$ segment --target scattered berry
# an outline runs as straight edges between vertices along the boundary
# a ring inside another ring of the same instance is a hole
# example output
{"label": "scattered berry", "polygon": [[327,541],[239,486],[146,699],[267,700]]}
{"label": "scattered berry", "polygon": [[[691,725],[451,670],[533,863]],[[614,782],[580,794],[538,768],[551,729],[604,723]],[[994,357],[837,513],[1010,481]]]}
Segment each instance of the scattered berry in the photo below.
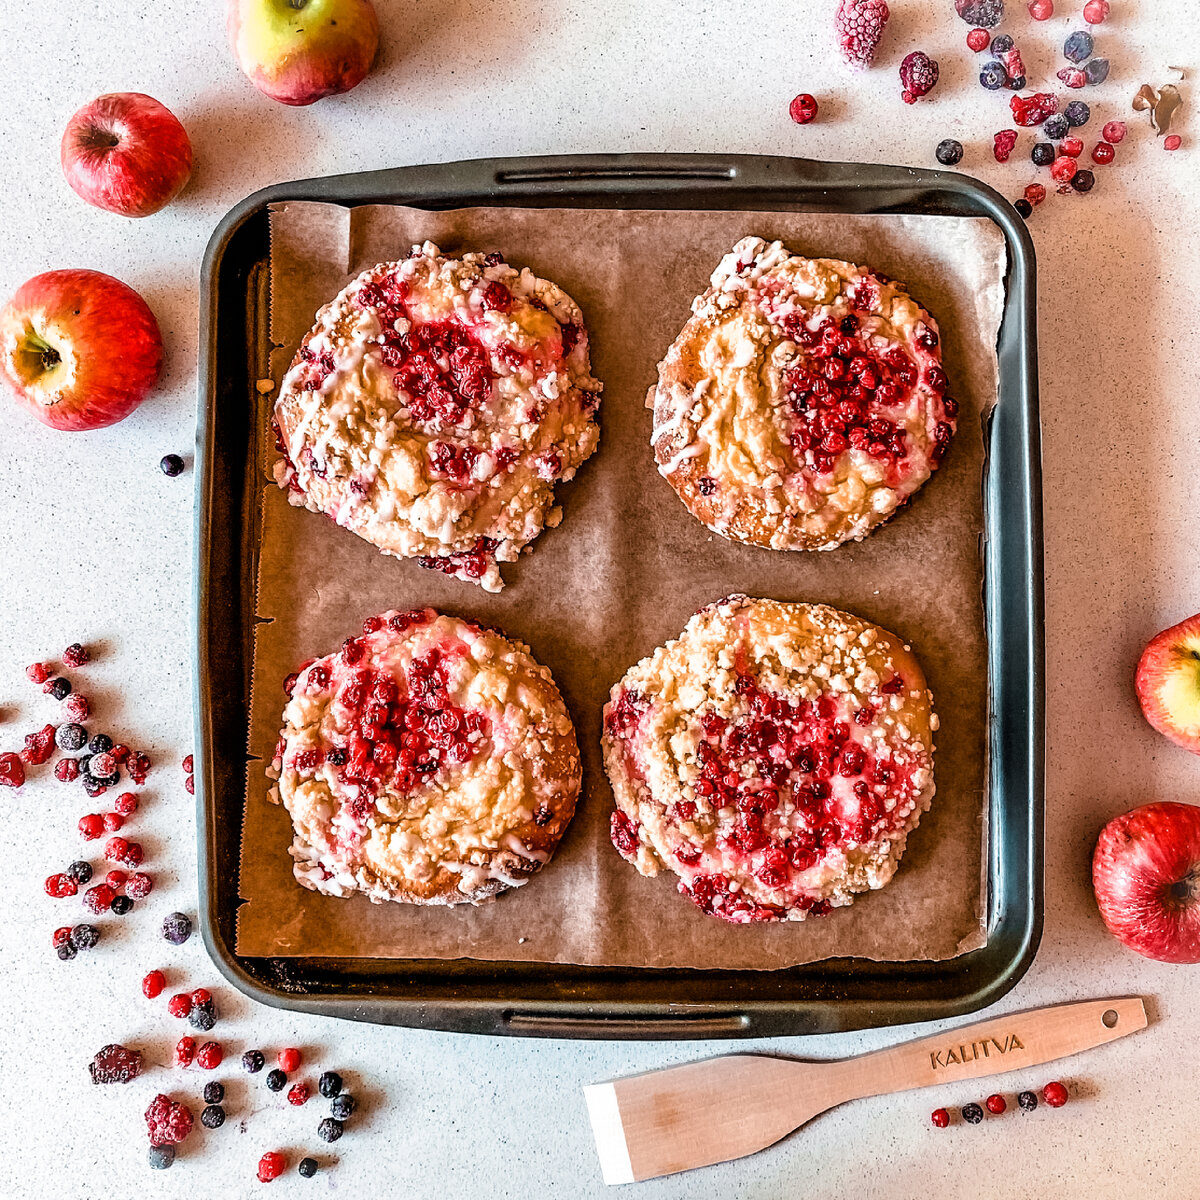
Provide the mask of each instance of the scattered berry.
{"label": "scattered berry", "polygon": [[1102,24],[1110,13],[1110,5],[1108,0],[1088,0],[1084,7],[1083,12],[1084,19],[1090,24]]}
{"label": "scattered berry", "polygon": [[58,700],[63,700],[70,694],[72,689],[70,682],[66,679],[61,677],[57,677],[47,681],[43,686],[43,693],[51,695]]}
{"label": "scattered berry", "polygon": [[1053,15],[1054,9],[1053,0],[1030,0],[1028,8],[1030,15],[1034,20],[1043,21],[1050,19]]}
{"label": "scattered berry", "polygon": [[835,16],[835,30],[843,57],[849,65],[859,68],[869,66],[873,59],[876,48],[890,15],[886,0],[841,0]]}
{"label": "scattered berry", "polygon": [[1042,1098],[1049,1106],[1057,1108],[1065,1105],[1068,1099],[1068,1092],[1065,1086],[1059,1081],[1054,1081],[1047,1084],[1042,1091]]}
{"label": "scattered berry", "polygon": [[810,123],[815,119],[818,113],[818,103],[811,94],[799,94],[791,102],[789,108],[789,115],[794,122],[801,125]]}
{"label": "scattered berry", "polygon": [[59,748],[65,751],[75,751],[83,748],[87,740],[87,733],[83,726],[75,723],[65,723],[56,730],[55,741]]}
{"label": "scattered berry", "polygon": [[191,1001],[194,1006],[205,1006],[211,1004],[212,997],[210,992],[206,989],[202,988],[197,988],[191,994]]}
{"label": "scattered berry", "polygon": [[54,750],[56,731],[52,724],[48,724],[36,733],[25,735],[24,739],[25,745],[20,754],[22,760],[31,765],[42,765],[48,760]]}
{"label": "scattered berry", "polygon": [[115,869],[110,871],[106,874],[104,882],[115,890],[118,890],[124,887],[128,878],[126,872],[119,869]]}
{"label": "scattered berry", "polygon": [[998,90],[1004,87],[1008,82],[1008,75],[1003,65],[995,60],[987,62],[980,73],[979,78],[981,85],[989,90]]}
{"label": "scattered berry", "polygon": [[102,783],[86,772],[84,771],[81,778],[85,791],[90,798],[94,799],[107,792],[107,785]]}
{"label": "scattered berry", "polygon": [[169,1169],[174,1163],[176,1152],[172,1144],[159,1146],[151,1145],[148,1151],[148,1159],[150,1167],[157,1170]]}
{"label": "scattered berry", "polygon": [[321,1096],[327,1098],[333,1098],[340,1094],[343,1088],[343,1080],[339,1073],[332,1071],[326,1071],[321,1074],[318,1083],[318,1089]]}
{"label": "scattered berry", "polygon": [[196,1055],[196,1062],[203,1070],[215,1070],[223,1060],[223,1050],[220,1044],[214,1041],[209,1041],[202,1045]]}
{"label": "scattered berry", "polygon": [[1057,77],[1067,88],[1076,89],[1084,87],[1087,83],[1087,77],[1084,71],[1076,67],[1064,67],[1057,72]]}
{"label": "scattered berry", "polygon": [[100,915],[109,910],[116,893],[107,884],[101,884],[88,889],[84,896],[84,905],[93,913]]}
{"label": "scattered berry", "polygon": [[299,1083],[292,1086],[289,1090],[287,1096],[288,1102],[294,1106],[302,1106],[310,1098],[311,1092],[309,1085],[303,1083]]}
{"label": "scattered berry", "polygon": [[1077,158],[1082,154],[1084,147],[1082,140],[1077,137],[1072,136],[1064,139],[1058,149],[1059,156],[1064,156]]}
{"label": "scattered berry", "polygon": [[[112,750],[114,745],[112,738],[105,734],[99,733],[92,738],[89,744],[90,751],[94,754],[101,754],[106,753]],[[95,771],[96,774],[105,774],[108,772],[100,771]]]}
{"label": "scattered berry", "polygon": [[194,777],[190,775],[185,780],[184,786],[188,794],[194,794]]}
{"label": "scattered berry", "polygon": [[929,92],[936,85],[939,75],[938,63],[923,51],[915,51],[908,54],[903,60],[899,69],[899,73],[903,89],[902,98],[906,104],[911,104]]}
{"label": "scattered berry", "polygon": [[979,1124],[983,1119],[984,1114],[982,1107],[976,1103],[970,1103],[962,1108],[961,1113],[964,1120],[971,1124]]}
{"label": "scattered berry", "polygon": [[1016,143],[1018,136],[1017,132],[1013,130],[1001,130],[994,135],[994,144],[993,148],[994,156],[999,163],[1007,162]]}
{"label": "scattered berry", "polygon": [[1027,128],[1040,124],[1058,110],[1058,97],[1049,93],[1036,93],[1027,97],[1015,95],[1010,98],[1010,107],[1016,124]]}
{"label": "scattered berry", "polygon": [[1069,125],[1073,127],[1081,127],[1087,123],[1090,118],[1090,108],[1085,102],[1076,100],[1069,103],[1065,106],[1063,112]]}
{"label": "scattered berry", "polygon": [[143,978],[142,989],[144,996],[149,999],[155,999],[164,989],[166,980],[164,974],[161,970],[156,969],[151,971]]}
{"label": "scattered berry", "polygon": [[205,1084],[203,1091],[203,1098],[207,1104],[218,1104],[222,1102],[225,1094],[224,1085],[217,1081],[212,1081]]}
{"label": "scattered berry", "polygon": [[113,837],[106,841],[104,847],[104,856],[107,861],[123,862],[128,854],[130,844],[126,839],[119,837]]}
{"label": "scattered berry", "polygon": [[1105,124],[1102,130],[1102,136],[1105,141],[1114,145],[1120,143],[1126,135],[1127,129],[1125,122],[1117,121],[1112,121]]}
{"label": "scattered berry", "polygon": [[71,927],[60,927],[54,931],[52,943],[55,949],[66,944],[71,940]]}
{"label": "scattered berry", "polygon": [[78,778],[79,774],[78,760],[71,758],[63,758],[55,765],[54,772],[55,778],[62,782],[72,782]]}
{"label": "scattered berry", "polygon": [[255,1074],[262,1070],[265,1063],[265,1058],[261,1051],[257,1050],[249,1050],[242,1055],[242,1064],[243,1068],[247,1073]]}
{"label": "scattered berry", "polygon": [[967,38],[968,47],[973,51],[977,53],[981,52],[989,47],[990,43],[990,35],[986,29],[976,28],[969,31]]}
{"label": "scattered berry", "polygon": [[165,476],[171,477],[175,477],[181,474],[185,467],[184,461],[178,454],[167,454],[160,461],[160,468]]}
{"label": "scattered berry", "polygon": [[937,161],[943,165],[951,166],[960,162],[963,156],[963,148],[961,143],[953,139],[945,139],[936,146],[935,155]]}
{"label": "scattered berry", "polygon": [[931,1120],[935,1127],[940,1128],[945,1128],[949,1126],[950,1122],[950,1116],[947,1110],[943,1108],[937,1108],[931,1115]]}
{"label": "scattered berry", "polygon": [[277,1152],[268,1152],[262,1156],[258,1164],[257,1177],[260,1182],[269,1182],[280,1176],[286,1168],[286,1161],[283,1155]]}
{"label": "scattered berry", "polygon": [[76,895],[78,891],[78,883],[68,873],[61,873],[50,876],[45,880],[44,887],[45,893],[53,898],[66,898]]}
{"label": "scattered berry", "polygon": [[40,685],[44,683],[50,678],[51,672],[50,664],[46,663],[33,663],[26,667],[26,676],[34,683]]}
{"label": "scattered berry", "polygon": [[310,1157],[306,1157],[300,1160],[298,1167],[298,1172],[302,1177],[309,1178],[313,1177],[317,1173],[318,1167],[317,1160]]}
{"label": "scattered berry", "polygon": [[324,1118],[319,1123],[317,1132],[319,1137],[327,1143],[335,1142],[342,1136],[344,1129],[343,1123],[334,1118]]}
{"label": "scattered berry", "polygon": [[1049,142],[1035,144],[1031,151],[1031,158],[1035,165],[1042,166],[1047,166],[1054,162],[1056,157],[1055,147]]}
{"label": "scattered berry", "polygon": [[1091,56],[1094,46],[1094,40],[1089,31],[1078,30],[1071,33],[1064,43],[1063,54],[1069,61],[1075,64],[1080,64],[1084,62]]}
{"label": "scattered berry", "polygon": [[189,1022],[195,1028],[203,1032],[207,1032],[215,1026],[217,1016],[211,1007],[194,1006],[189,1013]]}
{"label": "scattered berry", "polygon": [[97,1053],[88,1068],[93,1084],[126,1083],[130,1082],[141,1074],[143,1064],[141,1051],[118,1044],[108,1044]]}
{"label": "scattered berry", "polygon": [[117,744],[112,747],[110,753],[114,760],[119,764],[123,764],[129,759],[130,753],[130,749],[122,744]]}
{"label": "scattered berry", "polygon": [[89,882],[93,876],[93,870],[90,864],[85,861],[79,860],[71,863],[67,870],[67,874],[79,884],[85,884]]}
{"label": "scattered berry", "polygon": [[190,1134],[194,1119],[190,1110],[184,1105],[174,1101],[169,1096],[159,1093],[154,1099],[145,1113],[150,1139],[152,1146],[167,1146],[181,1143]]}
{"label": "scattered berry", "polygon": [[114,802],[114,810],[123,817],[131,816],[137,811],[138,805],[138,797],[129,791],[118,796]]}
{"label": "scattered berry", "polygon": [[103,820],[106,832],[117,832],[122,828],[124,819],[118,812],[111,812],[104,815]]}
{"label": "scattered berry", "polygon": [[18,788],[25,783],[25,773],[24,764],[17,753],[1,753],[0,758],[0,785]]}
{"label": "scattered berry", "polygon": [[330,1107],[331,1116],[342,1122],[348,1120],[355,1110],[356,1103],[352,1094],[344,1092],[332,1099]]}
{"label": "scattered berry", "polygon": [[192,933],[192,923],[189,917],[183,913],[175,912],[170,914],[164,919],[162,927],[163,937],[173,944],[180,945],[186,942]]}
{"label": "scattered berry", "polygon": [[1069,156],[1058,157],[1051,167],[1051,174],[1058,183],[1065,183],[1071,181],[1079,169],[1076,160]]}
{"label": "scattered berry", "polygon": [[295,1071],[300,1065],[302,1058],[300,1051],[295,1048],[285,1048],[280,1051],[277,1057],[277,1061],[280,1068],[285,1072],[290,1073]]}
{"label": "scattered berry", "polygon": [[193,773],[194,767],[193,755],[189,754],[182,761],[182,769],[187,774]]}
{"label": "scattered berry", "polygon": [[959,17],[971,25],[990,29],[1000,23],[1004,14],[1004,0],[955,0],[955,9]]}
{"label": "scattered berry", "polygon": [[87,697],[77,692],[73,692],[64,703],[64,711],[71,720],[77,722],[86,721],[90,715],[90,703]]}
{"label": "scattered berry", "polygon": [[1086,193],[1091,191],[1095,184],[1095,175],[1091,170],[1083,169],[1078,171],[1071,178],[1071,186],[1077,191],[1081,193]]}
{"label": "scattered berry", "polygon": [[225,1120],[225,1110],[218,1104],[213,1103],[204,1108],[201,1115],[201,1122],[207,1129],[216,1129],[222,1126]]}
{"label": "scattered berry", "polygon": [[1004,1097],[999,1094],[992,1094],[986,1099],[985,1103],[988,1111],[995,1115],[1003,1114],[1006,1110],[1007,1106]]}
{"label": "scattered berry", "polygon": [[1042,130],[1045,136],[1053,140],[1058,140],[1066,136],[1069,131],[1070,127],[1065,116],[1060,113],[1055,113],[1046,119],[1042,126]]}
{"label": "scattered berry", "polygon": [[1083,69],[1088,85],[1098,85],[1104,82],[1108,76],[1110,68],[1109,60],[1102,58],[1096,58],[1087,63]]}
{"label": "scattered berry", "polygon": [[88,769],[90,774],[100,782],[106,784],[115,782],[118,777],[118,765],[110,753],[106,752],[93,753]]}
{"label": "scattered berry", "polygon": [[64,665],[73,669],[81,667],[90,662],[90,655],[87,649],[80,643],[72,643],[63,653],[62,660]]}
{"label": "scattered berry", "polygon": [[111,910],[115,915],[122,916],[127,914],[134,906],[134,901],[127,896],[121,895],[117,895],[111,902],[110,906]]}
{"label": "scattered berry", "polygon": [[102,814],[87,814],[79,820],[77,827],[82,836],[87,840],[96,840],[104,834],[104,823]]}
{"label": "scattered berry", "polygon": [[171,997],[168,1003],[168,1011],[171,1016],[177,1018],[184,1018],[189,1015],[192,1007],[190,995],[186,993],[177,993]]}
{"label": "scattered berry", "polygon": [[281,1091],[286,1084],[287,1078],[284,1072],[277,1068],[271,1070],[266,1077],[266,1084],[269,1090],[276,1092]]}
{"label": "scattered berry", "polygon": [[1017,1101],[1021,1110],[1026,1111],[1034,1111],[1038,1105],[1038,1101],[1036,1093],[1029,1091],[1023,1091],[1018,1094]]}
{"label": "scattered berry", "polygon": [[79,924],[71,930],[71,941],[77,949],[86,951],[95,947],[100,939],[100,932],[95,926],[88,924]]}
{"label": "scattered berry", "polygon": [[57,946],[56,953],[60,960],[67,961],[74,959],[77,954],[77,949],[71,940]]}
{"label": "scattered berry", "polygon": [[189,1036],[183,1036],[177,1043],[174,1050],[174,1062],[177,1067],[186,1068],[192,1064],[196,1056],[196,1040]]}
{"label": "scattered berry", "polygon": [[1163,146],[1165,150],[1172,152],[1180,148],[1182,144],[1182,139],[1180,135],[1169,135],[1164,139]]}

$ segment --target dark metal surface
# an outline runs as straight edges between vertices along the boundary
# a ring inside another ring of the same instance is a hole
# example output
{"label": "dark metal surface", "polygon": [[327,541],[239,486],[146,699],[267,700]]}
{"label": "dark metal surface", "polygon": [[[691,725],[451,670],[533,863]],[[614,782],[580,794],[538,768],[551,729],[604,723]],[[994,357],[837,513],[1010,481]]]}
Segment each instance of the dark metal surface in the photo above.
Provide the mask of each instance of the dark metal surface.
{"label": "dark metal surface", "polygon": [[[703,155],[599,155],[449,163],[286,183],[255,193],[230,212],[214,232],[203,262],[195,547],[195,755],[203,938],[214,960],[232,984],[263,1003],[349,1019],[467,1032],[554,1037],[673,1039],[808,1034],[928,1020],[973,1012],[1004,996],[1031,964],[1042,930],[1043,808],[1043,581],[1034,250],[1024,223],[1007,201],[978,181],[951,172],[767,157]],[[1008,252],[1005,311],[999,339],[1000,389],[987,432],[985,603],[989,648],[990,759],[987,945],[943,962],[876,962],[843,958],[769,972],[639,969],[462,960],[249,958],[234,952],[255,590],[256,438],[247,397],[263,373],[268,204],[288,199],[408,204],[437,210],[477,205],[742,209],[985,216],[1004,230]]]}

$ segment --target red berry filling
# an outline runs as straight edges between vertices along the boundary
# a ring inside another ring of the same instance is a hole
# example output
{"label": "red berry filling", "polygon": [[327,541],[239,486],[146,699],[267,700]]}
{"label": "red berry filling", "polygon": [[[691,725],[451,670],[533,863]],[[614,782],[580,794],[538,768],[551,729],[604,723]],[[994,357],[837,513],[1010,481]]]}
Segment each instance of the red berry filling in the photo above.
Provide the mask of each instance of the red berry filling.
{"label": "red berry filling", "polygon": [[498,544],[498,540],[490,537],[479,537],[471,550],[453,552],[447,555],[425,556],[418,557],[418,564],[423,568],[437,570],[449,575],[460,575],[474,580],[484,576],[493,560],[492,553]]}

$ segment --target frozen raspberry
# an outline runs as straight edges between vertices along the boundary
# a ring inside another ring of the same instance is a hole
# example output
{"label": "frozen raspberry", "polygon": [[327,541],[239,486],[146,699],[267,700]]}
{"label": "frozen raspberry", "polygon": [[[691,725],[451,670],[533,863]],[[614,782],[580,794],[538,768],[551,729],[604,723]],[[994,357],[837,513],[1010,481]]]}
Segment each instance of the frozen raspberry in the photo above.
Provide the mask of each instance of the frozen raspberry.
{"label": "frozen raspberry", "polygon": [[967,44],[970,49],[977,53],[984,51],[990,46],[990,36],[987,29],[977,28],[969,31],[967,38]]}
{"label": "frozen raspberry", "polygon": [[196,1062],[203,1070],[215,1070],[223,1060],[223,1050],[220,1044],[214,1041],[209,1041],[202,1045],[196,1055]]}
{"label": "frozen raspberry", "polygon": [[1004,0],[955,0],[955,9],[960,18],[971,25],[990,29],[996,26],[1004,17]]}
{"label": "frozen raspberry", "polygon": [[125,886],[127,879],[126,872],[119,869],[109,870],[105,877],[105,883],[109,886],[116,890],[120,890]]}
{"label": "frozen raspberry", "polygon": [[947,1110],[942,1107],[933,1111],[931,1118],[933,1125],[938,1128],[945,1128],[949,1126],[950,1122],[950,1116]]}
{"label": "frozen raspberry", "polygon": [[811,94],[800,94],[793,99],[789,107],[789,115],[796,124],[807,124],[812,122],[818,114],[818,103]]}
{"label": "frozen raspberry", "polygon": [[26,735],[24,739],[25,745],[20,754],[21,759],[29,765],[42,765],[47,761],[53,752],[55,746],[56,730],[54,725],[47,724],[38,732]]}
{"label": "frozen raspberry", "polygon": [[1028,7],[1029,14],[1034,20],[1043,21],[1050,19],[1053,15],[1054,9],[1053,0],[1030,0]]}
{"label": "frozen raspberry", "polygon": [[138,872],[130,876],[125,886],[126,895],[135,900],[140,900],[149,895],[153,888],[153,879],[147,874]]}
{"label": "frozen raspberry", "polygon": [[1125,123],[1120,121],[1112,121],[1107,123],[1103,126],[1102,134],[1104,141],[1114,145],[1120,143],[1126,135],[1127,127]]}
{"label": "frozen raspberry", "polygon": [[865,67],[871,65],[875,50],[890,15],[886,0],[841,0],[835,16],[835,25],[840,49],[846,62],[854,67]]}
{"label": "frozen raspberry", "polygon": [[1051,166],[1051,174],[1058,183],[1067,183],[1074,177],[1078,169],[1077,160],[1069,156],[1064,156],[1057,159]]}
{"label": "frozen raspberry", "polygon": [[18,788],[25,783],[25,773],[24,764],[18,754],[12,753],[2,753],[0,757],[0,785]]}
{"label": "frozen raspberry", "polygon": [[54,898],[64,898],[76,895],[78,891],[78,884],[69,874],[62,873],[49,876],[45,881],[44,888],[47,894]]}
{"label": "frozen raspberry", "polygon": [[49,663],[31,663],[26,669],[26,676],[34,683],[40,685],[44,683],[50,678],[51,672],[51,667]]}
{"label": "frozen raspberry", "polygon": [[168,1095],[158,1094],[145,1113],[150,1139],[152,1146],[161,1146],[174,1145],[183,1142],[191,1131],[194,1123],[193,1114],[186,1106],[174,1101]]}
{"label": "frozen raspberry", "polygon": [[1170,135],[1164,139],[1163,148],[1168,151],[1172,152],[1180,148],[1182,144],[1182,139],[1180,135]]}
{"label": "frozen raspberry", "polygon": [[62,660],[64,665],[72,669],[81,667],[90,661],[90,655],[87,649],[79,643],[72,643],[63,653]]}
{"label": "frozen raspberry", "polygon": [[1042,1095],[1043,1100],[1049,1105],[1056,1108],[1065,1105],[1069,1097],[1066,1087],[1060,1081],[1054,1081],[1049,1083],[1043,1088]]}
{"label": "frozen raspberry", "polygon": [[171,997],[168,1003],[168,1012],[173,1017],[184,1018],[189,1015],[192,1005],[190,994],[186,993],[177,993]]}
{"label": "frozen raspberry", "polygon": [[1084,71],[1076,67],[1067,67],[1057,71],[1057,78],[1069,88],[1078,89],[1087,85],[1087,78]]}
{"label": "frozen raspberry", "polygon": [[71,927],[60,927],[53,932],[52,943],[55,949],[65,945],[71,941]]}
{"label": "frozen raspberry", "polygon": [[63,782],[72,782],[78,778],[79,772],[78,760],[71,758],[63,758],[55,765],[54,772],[56,779]]}
{"label": "frozen raspberry", "polygon": [[103,1047],[95,1056],[89,1068],[93,1084],[127,1083],[138,1077],[142,1069],[142,1053],[138,1050],[128,1048],[119,1044],[110,1044]]}
{"label": "frozen raspberry", "polygon": [[86,840],[96,840],[104,834],[104,823],[102,814],[88,814],[79,819],[78,826],[79,831]]}
{"label": "frozen raspberry", "polygon": [[138,797],[132,793],[126,792],[118,796],[114,802],[114,810],[123,817],[129,816],[135,813],[138,807]]}
{"label": "frozen raspberry", "polygon": [[65,699],[70,693],[72,689],[69,681],[61,677],[57,677],[49,680],[44,684],[42,689],[44,694],[50,695],[59,700]]}
{"label": "frozen raspberry", "polygon": [[279,1052],[277,1059],[278,1065],[285,1073],[292,1073],[299,1067],[302,1060],[301,1052],[295,1048],[285,1048]]}
{"label": "frozen raspberry", "polygon": [[986,1099],[985,1103],[989,1112],[995,1115],[1003,1114],[1006,1110],[1007,1105],[1004,1097],[998,1094],[992,1094]]}
{"label": "frozen raspberry", "polygon": [[1076,137],[1071,136],[1064,139],[1060,144],[1058,150],[1059,155],[1062,156],[1077,158],[1082,154],[1084,147],[1082,140]]}
{"label": "frozen raspberry", "polygon": [[294,1106],[301,1106],[309,1099],[311,1092],[309,1085],[305,1083],[299,1083],[292,1086],[287,1093],[287,1101]]}
{"label": "frozen raspberry", "polygon": [[88,889],[84,895],[84,905],[92,912],[99,915],[111,910],[112,901],[116,896],[116,892],[106,884],[99,884]]}
{"label": "frozen raspberry", "polygon": [[1030,127],[1040,124],[1049,116],[1058,110],[1058,97],[1049,93],[1036,93],[1027,97],[1015,95],[1010,98],[1010,105],[1015,123],[1023,127]]}
{"label": "frozen raspberry", "polygon": [[905,103],[911,104],[929,92],[937,84],[939,72],[937,62],[921,51],[914,51],[904,58],[899,69],[900,78],[903,86],[902,97]]}
{"label": "frozen raspberry", "polygon": [[196,1058],[196,1044],[195,1039],[189,1036],[184,1036],[177,1043],[174,1050],[174,1062],[176,1066],[183,1068],[190,1066]]}
{"label": "frozen raspberry", "polygon": [[262,1156],[258,1164],[257,1177],[260,1182],[269,1182],[279,1177],[286,1168],[286,1160],[282,1154],[277,1152],[268,1152]]}
{"label": "frozen raspberry", "polygon": [[156,969],[149,972],[142,980],[142,990],[147,999],[153,999],[160,995],[165,986],[165,977],[162,971]]}
{"label": "frozen raspberry", "polygon": [[1093,25],[1104,23],[1110,12],[1110,5],[1108,0],[1088,0],[1083,9],[1084,20]]}
{"label": "frozen raspberry", "polygon": [[1017,131],[1011,130],[1001,130],[994,135],[994,156],[999,163],[1007,162],[1015,146],[1018,136]]}
{"label": "frozen raspberry", "polygon": [[90,703],[87,697],[79,693],[71,693],[64,703],[64,712],[73,722],[84,722],[90,717]]}

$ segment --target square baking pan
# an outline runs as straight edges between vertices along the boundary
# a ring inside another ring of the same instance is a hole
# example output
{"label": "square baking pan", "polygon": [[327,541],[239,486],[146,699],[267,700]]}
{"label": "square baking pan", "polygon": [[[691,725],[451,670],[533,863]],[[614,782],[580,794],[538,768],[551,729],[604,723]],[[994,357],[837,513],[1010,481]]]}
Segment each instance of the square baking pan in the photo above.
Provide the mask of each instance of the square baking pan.
{"label": "square baking pan", "polygon": [[[1003,996],[1029,968],[1041,936],[1043,899],[1043,562],[1034,249],[1028,231],[1011,204],[977,180],[951,172],[761,156],[679,155],[587,155],[446,163],[286,183],[262,190],[232,209],[213,234],[203,260],[195,547],[195,770],[200,854],[200,920],[207,949],[232,985],[266,1004],[342,1018],[461,1032],[585,1038],[676,1039],[810,1034],[937,1019],[976,1011]],[[999,395],[986,424],[984,606],[988,651],[987,941],[983,948],[943,961],[878,961],[844,958],[767,971],[597,967],[547,963],[423,959],[252,957],[235,952],[241,828],[247,770],[262,767],[246,753],[256,592],[255,534],[262,482],[255,470],[254,383],[268,373],[268,205],[292,199],[356,205],[388,203],[440,210],[480,206],[811,211],[830,213],[980,216],[996,223],[1007,246],[1006,294],[998,344]]]}

